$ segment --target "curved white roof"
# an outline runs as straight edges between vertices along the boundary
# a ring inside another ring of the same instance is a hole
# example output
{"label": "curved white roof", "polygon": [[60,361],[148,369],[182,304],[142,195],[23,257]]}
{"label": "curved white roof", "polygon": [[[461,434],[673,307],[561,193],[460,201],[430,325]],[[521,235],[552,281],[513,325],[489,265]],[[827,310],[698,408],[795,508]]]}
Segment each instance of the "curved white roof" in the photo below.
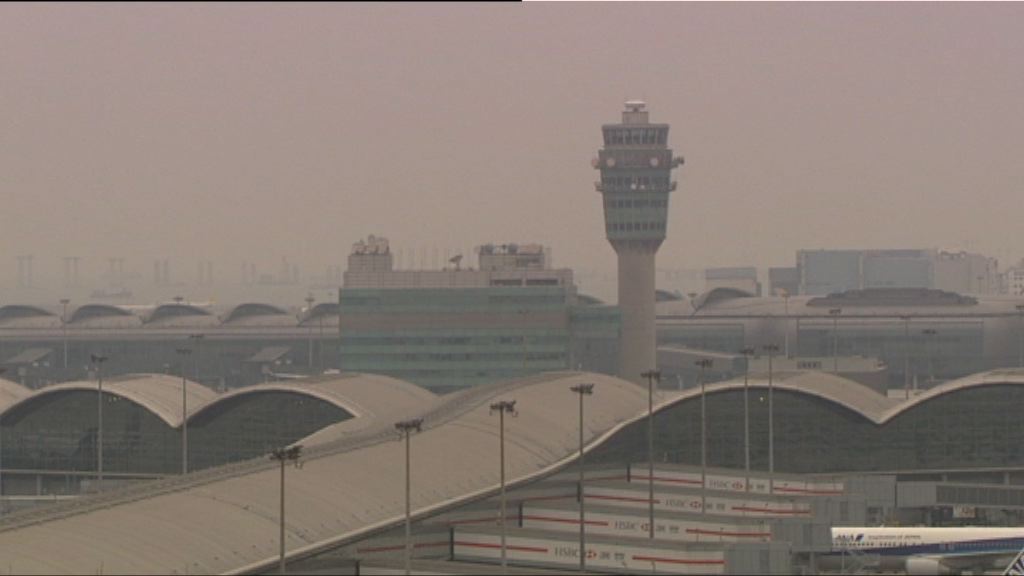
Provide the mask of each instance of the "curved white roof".
{"label": "curved white roof", "polygon": [[[779,371],[772,374],[772,386],[777,390],[791,391],[817,397],[844,407],[880,424],[886,411],[902,402],[882,395],[858,382],[820,371]],[[711,394],[720,391],[742,389],[745,381],[741,377],[734,379],[705,385],[706,393]],[[674,405],[700,396],[700,387],[677,393],[671,393],[671,399],[667,404]],[[769,385],[768,374],[751,372],[748,381],[749,388],[767,389]]]}
{"label": "curved white roof", "polygon": [[[492,401],[517,400],[518,416],[505,419],[508,484],[522,483],[555,470],[576,458],[579,396],[569,391],[571,384],[594,383],[594,395],[585,397],[584,433],[588,451],[628,424],[646,417],[646,389],[610,376],[569,372],[547,374],[499,385],[477,387],[442,398],[420,410],[379,416],[371,427],[344,431],[345,421],[321,433],[317,443],[304,441],[304,468],[287,470],[288,510],[286,539],[289,556],[300,555],[354,540],[364,534],[402,523],[404,508],[404,449],[392,422],[413,415],[424,416],[424,431],[412,437],[413,514],[427,514],[496,491],[499,482],[496,458],[498,443],[497,417],[488,410]],[[103,569],[107,573],[228,573],[266,569],[275,564],[278,544],[277,491],[279,470],[275,462],[259,459],[145,484],[91,498],[9,516],[0,521],[0,555],[15,573],[79,573]],[[948,383],[908,401],[891,401],[856,383],[823,372],[773,373],[774,386],[833,401],[880,423],[933,397],[971,387],[1003,383],[1024,384],[1024,370],[999,370]],[[369,397],[355,401],[367,406],[384,397],[374,392],[374,377],[351,375],[348,380]],[[659,396],[656,411],[699,396],[699,389]],[[742,378],[708,386],[710,392],[743,387]],[[749,385],[762,389],[767,386],[766,374],[752,374]]]}
{"label": "curved white roof", "polygon": [[[904,314],[927,316],[998,315],[1014,316],[1018,314],[1015,306],[1024,302],[1020,297],[994,296],[972,296],[978,303],[967,305],[950,305],[923,303],[911,306],[904,300],[897,300],[887,303],[884,298],[859,302],[855,298],[846,303],[837,299],[831,306],[824,296],[796,295],[786,298],[779,296],[744,297],[739,295],[741,291],[725,288],[718,288],[692,299],[660,301],[655,304],[657,316],[746,316],[781,316],[787,313],[791,316],[830,318],[829,309],[833,307],[843,308],[843,316],[889,316]],[[814,306],[811,301],[818,301]]]}
{"label": "curved white roof", "polygon": [[[180,426],[182,418],[182,408],[181,377],[161,374],[129,374],[108,379],[104,377],[103,386],[104,392],[122,397],[139,405],[154,413],[172,427]],[[74,381],[49,386],[35,392],[8,406],[7,410],[13,410],[20,406],[29,404],[40,397],[72,390],[82,390],[93,391],[97,390],[97,381]],[[187,400],[190,413],[211,401],[217,396],[216,392],[195,382],[187,381],[186,388]]]}
{"label": "curved white roof", "polygon": [[32,391],[14,382],[4,379],[0,379],[0,413],[8,407],[31,395]]}
{"label": "curved white roof", "polygon": [[[826,372],[810,371],[777,372],[773,374],[773,385],[776,390],[786,390],[817,397],[844,407],[878,424],[884,424],[904,413],[932,399],[972,387],[1000,384],[1024,385],[1024,369],[1000,369],[972,375],[947,382],[907,399],[886,397],[859,383]],[[743,389],[743,377],[706,385],[706,393],[710,394],[726,390]],[[700,397],[700,388],[693,388],[677,393],[669,393],[670,397],[666,407]],[[750,373],[749,384],[750,388],[768,389],[767,373]]]}
{"label": "curved white roof", "polygon": [[[383,415],[396,412],[406,413],[431,406],[438,398],[435,394],[411,383],[386,376],[360,373],[346,373],[305,378],[291,381],[264,384],[235,389],[221,395],[190,413],[190,421],[205,411],[233,398],[268,391],[297,393],[317,398],[349,412],[353,418],[360,421],[359,427],[363,427]],[[354,425],[347,420],[346,431]],[[329,433],[325,438],[334,438]]]}
{"label": "curved white roof", "polygon": [[[18,573],[83,573],[102,569],[103,573],[212,573],[237,572],[273,566],[278,552],[278,465],[270,460],[255,460],[182,477],[163,480],[30,513],[10,515],[0,523],[0,554],[9,570]],[[553,471],[573,460],[578,452],[578,396],[568,388],[582,382],[594,383],[594,395],[585,397],[584,435],[589,450],[629,423],[645,416],[647,407],[646,389],[613,377],[586,373],[554,373],[495,386],[479,387],[446,397],[424,414],[424,430],[411,438],[414,514],[424,514],[498,491],[498,416],[490,414],[489,404],[500,399],[516,399],[519,416],[505,419],[508,484],[522,482]],[[306,450],[303,469],[287,469],[288,507],[286,545],[290,556],[349,541],[382,527],[399,525],[404,517],[404,449],[390,420],[353,434],[343,435]]]}
{"label": "curved white roof", "polygon": [[968,388],[998,384],[1017,384],[1024,385],[1024,368],[1009,368],[1007,369],[1000,369],[974,374],[955,380],[945,382],[913,397],[908,400],[905,400],[884,414],[881,421],[888,421],[908,410],[937,397]]}

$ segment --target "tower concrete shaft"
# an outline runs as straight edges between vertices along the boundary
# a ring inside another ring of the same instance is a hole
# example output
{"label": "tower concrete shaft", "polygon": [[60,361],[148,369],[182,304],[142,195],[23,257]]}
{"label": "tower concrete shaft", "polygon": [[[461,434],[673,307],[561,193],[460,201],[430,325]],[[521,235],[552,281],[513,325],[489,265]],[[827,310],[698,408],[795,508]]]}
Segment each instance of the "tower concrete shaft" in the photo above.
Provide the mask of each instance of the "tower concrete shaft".
{"label": "tower concrete shaft", "polygon": [[618,255],[618,295],[621,319],[619,371],[622,378],[641,384],[641,372],[656,368],[655,293],[655,255],[666,235],[669,194],[677,187],[671,179],[671,171],[683,162],[667,146],[668,124],[650,124],[645,103],[638,101],[628,101],[620,124],[609,124],[602,127],[604,144],[593,164],[602,177],[595,187],[603,196],[606,236]]}

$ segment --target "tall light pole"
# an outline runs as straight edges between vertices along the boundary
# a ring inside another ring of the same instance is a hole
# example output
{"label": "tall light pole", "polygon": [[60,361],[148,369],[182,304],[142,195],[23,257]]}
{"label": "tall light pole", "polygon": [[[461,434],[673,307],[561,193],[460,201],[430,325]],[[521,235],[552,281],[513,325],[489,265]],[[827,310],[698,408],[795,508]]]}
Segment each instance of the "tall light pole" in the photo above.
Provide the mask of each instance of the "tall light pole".
{"label": "tall light pole", "polygon": [[904,323],[904,370],[905,398],[909,400],[910,390],[910,384],[909,355],[910,343],[909,328],[911,317],[910,315],[902,315],[899,317]]}
{"label": "tall light pole", "polygon": [[62,307],[61,324],[62,322],[63,350],[63,367],[65,371],[64,378],[68,377],[66,373],[68,365],[68,351],[67,328],[67,307],[70,301],[69,299],[65,298],[60,300]]}
{"label": "tall light pole", "polygon": [[747,489],[749,490],[750,458],[749,414],[749,362],[755,351],[753,347],[744,347],[739,352],[744,355],[744,453],[745,469],[747,477],[746,482]]}
{"label": "tall light pole", "polygon": [[713,360],[708,358],[703,358],[695,361],[695,364],[700,367],[701,404],[701,472],[702,508],[701,513],[706,515],[706,510],[704,494],[706,490],[707,445],[706,419],[705,370],[713,365]]}
{"label": "tall light pole", "polygon": [[579,395],[579,489],[580,523],[579,548],[579,568],[581,572],[585,570],[585,514],[584,510],[585,506],[584,479],[584,450],[583,421],[584,413],[583,408],[585,395],[593,395],[593,383],[575,385],[570,387],[571,391]]}
{"label": "tall light pole", "polygon": [[654,521],[654,445],[653,390],[655,381],[660,383],[660,371],[656,370],[649,370],[641,373],[641,377],[648,379],[649,404],[648,425],[648,451],[649,509],[649,536],[652,540],[655,534]]}
{"label": "tall light pole", "polygon": [[1019,340],[1018,363],[1018,367],[1024,368],[1024,304],[1019,304],[1015,306],[1018,313],[1018,330]]}
{"label": "tall light pole", "polygon": [[837,336],[838,318],[842,312],[842,308],[833,308],[828,311],[833,320],[833,345],[834,373],[838,374]]}
{"label": "tall light pole", "polygon": [[406,471],[405,494],[405,575],[410,574],[411,568],[411,502],[410,439],[412,432],[420,432],[422,429],[423,418],[418,418],[395,423],[395,427],[400,433],[400,438],[405,439],[405,457]]}
{"label": "tall light pole", "polygon": [[768,424],[769,462],[769,493],[773,493],[774,465],[774,437],[773,414],[774,410],[773,405],[773,356],[778,350],[777,344],[765,344],[761,348],[768,353],[769,361],[769,368],[768,373],[769,377],[768,404]]}
{"label": "tall light pole", "polygon": [[[312,373],[313,367],[313,346],[312,325],[308,325],[308,368],[311,374]],[[308,294],[306,298],[304,299],[307,304],[307,320],[310,319],[312,312],[312,304],[315,300],[312,294]]]}
{"label": "tall light pole", "polygon": [[929,380],[933,385],[935,380],[933,365],[933,359],[934,353],[932,344],[933,338],[938,332],[934,329],[929,328],[922,330],[921,334],[926,337],[926,353],[928,357],[928,362]]}
{"label": "tall light pole", "polygon": [[505,475],[504,434],[504,419],[506,412],[513,416],[517,415],[515,408],[515,400],[508,401],[503,400],[490,405],[490,410],[492,414],[496,411],[499,413],[500,461],[500,515],[501,537],[501,565],[503,574],[507,572],[506,543],[506,508]]}
{"label": "tall light pole", "polygon": [[296,445],[291,447],[274,449],[269,457],[280,462],[280,540],[279,573],[286,574],[285,557],[285,466],[287,462],[291,462],[298,468],[302,467],[299,459],[301,455],[302,445]]}
{"label": "tall light pole", "polygon": [[103,477],[103,417],[102,364],[109,358],[106,356],[91,354],[90,357],[91,362],[96,366],[98,389],[98,413],[97,436],[97,484],[98,490],[102,491]]}
{"label": "tall light pole", "polygon": [[187,348],[177,348],[176,351],[181,358],[182,397],[182,475],[187,474],[188,470],[188,453],[187,430],[187,404],[185,364],[185,360],[191,353],[191,349]]}

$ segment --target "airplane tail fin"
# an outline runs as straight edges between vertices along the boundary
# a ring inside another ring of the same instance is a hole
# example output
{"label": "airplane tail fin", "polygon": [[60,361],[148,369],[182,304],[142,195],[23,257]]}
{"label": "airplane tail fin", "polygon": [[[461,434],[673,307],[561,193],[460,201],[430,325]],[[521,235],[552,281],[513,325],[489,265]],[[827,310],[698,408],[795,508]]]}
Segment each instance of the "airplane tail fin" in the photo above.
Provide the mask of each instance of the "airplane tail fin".
{"label": "airplane tail fin", "polygon": [[1004,571],[1002,576],[1024,576],[1024,549],[1022,549],[1014,558]]}

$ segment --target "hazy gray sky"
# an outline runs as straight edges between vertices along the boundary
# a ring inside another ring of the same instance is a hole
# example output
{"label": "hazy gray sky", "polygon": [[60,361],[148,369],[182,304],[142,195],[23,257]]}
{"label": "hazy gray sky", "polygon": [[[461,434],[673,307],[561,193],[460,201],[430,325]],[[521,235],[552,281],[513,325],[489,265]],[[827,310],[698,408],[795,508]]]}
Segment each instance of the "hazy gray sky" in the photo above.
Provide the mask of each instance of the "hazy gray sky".
{"label": "hazy gray sky", "polygon": [[343,261],[352,243],[370,233],[385,234],[396,248],[459,249],[486,242],[539,242],[552,246],[556,265],[614,270],[614,253],[604,238],[601,206],[590,161],[600,144],[600,124],[617,121],[624,99],[647,99],[653,121],[671,123],[670,144],[687,159],[671,202],[668,237],[658,256],[659,268],[792,264],[795,249],[819,247],[962,247],[1007,259],[1024,256],[1021,228],[1024,203],[1024,5],[1018,3],[802,4],[543,3],[516,5],[72,4],[0,5],[0,286],[14,282],[16,254],[35,254],[35,276],[59,276],[62,255],[84,256],[83,275],[105,267],[107,256],[124,256],[148,276],[154,258],[171,258],[191,277],[198,259],[214,259],[222,276],[235,280],[242,259],[275,270],[283,255],[312,273]]}

